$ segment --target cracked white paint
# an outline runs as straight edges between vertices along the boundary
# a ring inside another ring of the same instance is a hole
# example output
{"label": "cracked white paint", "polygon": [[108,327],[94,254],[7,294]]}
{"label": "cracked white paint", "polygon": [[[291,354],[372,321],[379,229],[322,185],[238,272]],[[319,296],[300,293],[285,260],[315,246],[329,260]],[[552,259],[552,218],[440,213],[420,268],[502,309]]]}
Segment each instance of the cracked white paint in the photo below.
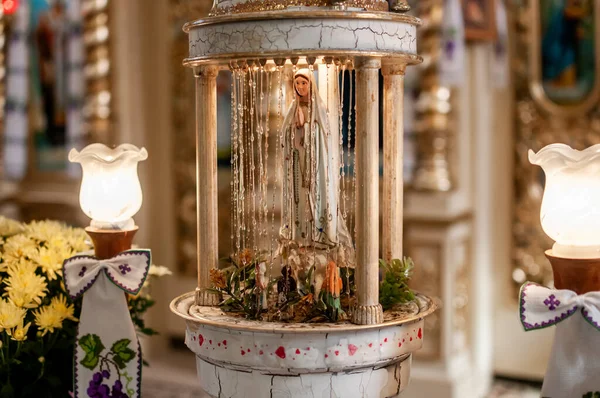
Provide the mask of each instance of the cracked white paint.
{"label": "cracked white paint", "polygon": [[188,320],[185,344],[196,354],[198,374],[202,388],[213,397],[250,398],[265,397],[290,398],[337,397],[344,398],[351,397],[372,398],[395,397],[408,384],[411,353],[421,348],[423,339],[423,319],[404,324],[387,325],[372,329],[354,329],[304,333],[294,332],[237,330],[229,328],[225,321],[222,326],[209,326]]}
{"label": "cracked white paint", "polygon": [[189,322],[186,337],[186,345],[198,356],[212,363],[241,368],[249,367],[253,369],[280,374],[297,374],[311,372],[318,370],[332,372],[385,364],[421,348],[423,340],[423,320],[418,320],[410,323],[365,330],[338,330],[334,332],[308,333],[285,333],[230,330],[225,323],[222,328]]}
{"label": "cracked white paint", "polygon": [[213,365],[197,357],[198,376],[202,387],[211,397],[224,398],[257,398],[262,397],[285,398],[385,398],[397,397],[407,384],[409,379],[410,357],[403,362],[391,364],[385,367],[367,368],[352,372],[302,374],[297,376],[287,375],[272,375],[249,369],[242,371]]}
{"label": "cracked white paint", "polygon": [[286,52],[297,52],[300,56],[303,51],[311,50],[336,51],[350,51],[417,54],[416,26],[401,21],[357,19],[283,19],[279,20],[232,22],[210,25],[201,25],[190,30],[189,43],[190,57],[233,56],[242,53],[251,53],[262,54]]}
{"label": "cracked white paint", "polygon": [[194,294],[190,293],[172,302],[177,314],[186,314],[186,345],[196,354],[198,377],[202,388],[210,397],[247,398],[271,397],[282,398],[389,398],[398,396],[407,385],[410,375],[411,354],[421,348],[424,336],[423,331],[424,319],[434,308],[430,299],[418,294],[416,302],[388,319],[383,324],[367,327],[343,322],[332,324],[289,324],[246,320],[225,314],[217,307],[199,307],[194,305]]}

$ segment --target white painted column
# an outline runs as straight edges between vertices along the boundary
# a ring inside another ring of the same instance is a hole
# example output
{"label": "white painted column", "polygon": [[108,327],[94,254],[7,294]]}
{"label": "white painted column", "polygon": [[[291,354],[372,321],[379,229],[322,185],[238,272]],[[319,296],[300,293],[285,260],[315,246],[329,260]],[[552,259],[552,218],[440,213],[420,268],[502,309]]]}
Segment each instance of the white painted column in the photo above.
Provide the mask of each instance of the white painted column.
{"label": "white painted column", "polygon": [[361,58],[356,61],[356,213],[356,238],[357,252],[356,262],[357,304],[354,310],[352,321],[357,324],[377,324],[383,322],[383,312],[379,300],[379,168],[379,70],[381,66],[381,61],[377,59]]}
{"label": "white painted column", "polygon": [[403,227],[403,143],[404,135],[403,122],[404,76],[406,65],[400,64],[384,64],[382,69],[384,82],[383,100],[384,128],[383,151],[384,159],[383,170],[382,233],[382,257],[387,261],[397,258],[401,259],[403,255],[402,249]]}
{"label": "white painted column", "polygon": [[210,270],[218,267],[218,202],[217,167],[217,102],[216,79],[219,70],[215,67],[197,67],[194,72],[196,79],[196,113],[197,199],[198,285],[196,292],[196,305],[217,305],[220,300],[218,295],[206,290],[210,285]]}
{"label": "white painted column", "polygon": [[474,240],[473,267],[471,272],[472,288],[470,293],[471,315],[472,347],[474,355],[473,359],[477,383],[474,387],[483,392],[491,386],[493,367],[493,318],[488,314],[494,314],[494,297],[502,298],[507,292],[498,291],[496,295],[493,268],[497,256],[495,252],[496,234],[495,230],[497,222],[493,220],[498,208],[495,202],[496,198],[493,192],[498,183],[494,176],[494,166],[500,162],[494,161],[497,146],[492,142],[497,133],[493,131],[494,101],[494,91],[490,69],[494,46],[487,44],[482,45],[473,45],[468,53],[470,68],[470,100],[471,120],[474,154],[473,159],[474,189],[474,227],[473,234]]}

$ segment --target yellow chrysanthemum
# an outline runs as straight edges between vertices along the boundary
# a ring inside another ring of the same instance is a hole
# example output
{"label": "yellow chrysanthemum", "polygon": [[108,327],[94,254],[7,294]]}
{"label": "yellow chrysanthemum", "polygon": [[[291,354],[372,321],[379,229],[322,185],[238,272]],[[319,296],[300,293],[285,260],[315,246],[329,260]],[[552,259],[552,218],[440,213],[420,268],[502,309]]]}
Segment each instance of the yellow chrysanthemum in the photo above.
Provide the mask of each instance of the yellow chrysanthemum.
{"label": "yellow chrysanthemum", "polygon": [[91,249],[91,245],[89,241],[89,238],[83,229],[77,228],[67,228],[62,232],[67,242],[74,252],[78,253],[87,251]]}
{"label": "yellow chrysanthemum", "polygon": [[3,216],[0,216],[0,236],[7,237],[20,233],[25,229],[21,223],[11,219],[9,219]]}
{"label": "yellow chrysanthemum", "polygon": [[55,280],[58,275],[62,275],[62,266],[65,259],[71,256],[71,251],[66,248],[57,248],[59,249],[42,247],[32,256],[32,261],[41,267],[42,271],[46,274],[49,280]]}
{"label": "yellow chrysanthemum", "polygon": [[73,321],[77,321],[77,318],[74,317],[74,304],[69,305],[65,296],[63,295],[59,295],[52,298],[50,306],[57,312],[65,319],[68,319]]}
{"label": "yellow chrysanthemum", "polygon": [[25,325],[23,325],[23,321],[18,325],[13,330],[8,333],[11,337],[12,340],[19,341],[23,341],[27,339],[27,334],[29,329],[31,325],[31,321]]}
{"label": "yellow chrysanthemum", "polygon": [[6,271],[9,276],[22,275],[26,275],[35,274],[38,267],[38,265],[31,261],[25,258],[22,258],[17,261],[14,261],[9,264],[7,264]]}
{"label": "yellow chrysanthemum", "polygon": [[57,254],[61,260],[61,267],[64,260],[65,260],[77,254],[77,252],[72,249],[70,245],[66,245],[58,248],[54,248],[57,253]]}
{"label": "yellow chrysanthemum", "polygon": [[57,250],[61,249],[66,248],[69,246],[68,242],[65,236],[63,235],[57,235],[50,238],[50,239],[45,242],[45,246],[49,248]]}
{"label": "yellow chrysanthemum", "polygon": [[4,295],[8,297],[11,302],[18,307],[27,308],[35,308],[41,304],[41,299],[46,296],[47,286],[45,279],[41,276],[37,275],[33,272],[22,272],[23,268],[13,273],[4,281],[6,286]]}
{"label": "yellow chrysanthemum", "polygon": [[0,300],[0,331],[4,330],[8,330],[13,328],[22,323],[26,314],[26,310],[18,307],[11,303],[4,300]]}
{"label": "yellow chrysanthemum", "polygon": [[38,246],[35,241],[31,239],[24,235],[16,235],[7,239],[3,247],[4,254],[3,255],[3,262],[9,264],[20,260],[23,258],[29,258],[36,250]]}
{"label": "yellow chrysanthemum", "polygon": [[62,328],[63,317],[55,308],[50,305],[39,308],[36,312],[34,312],[35,319],[35,323],[40,330],[42,336],[49,332],[52,333],[57,329]]}
{"label": "yellow chrysanthemum", "polygon": [[25,234],[38,242],[47,242],[54,238],[58,236],[62,236],[65,226],[59,222],[46,220],[44,221],[33,221],[25,226]]}
{"label": "yellow chrysanthemum", "polygon": [[167,275],[172,275],[172,274],[171,270],[167,267],[163,266],[159,266],[152,264],[149,269],[148,275],[150,276],[154,276],[161,277]]}

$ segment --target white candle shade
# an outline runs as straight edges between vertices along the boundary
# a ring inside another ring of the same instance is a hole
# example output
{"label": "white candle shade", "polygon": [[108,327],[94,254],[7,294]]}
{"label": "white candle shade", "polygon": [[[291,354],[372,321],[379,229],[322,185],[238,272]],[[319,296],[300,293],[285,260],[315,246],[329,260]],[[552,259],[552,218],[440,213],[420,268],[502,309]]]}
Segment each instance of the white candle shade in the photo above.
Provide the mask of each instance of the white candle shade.
{"label": "white candle shade", "polygon": [[132,218],[139,210],[142,204],[142,192],[137,170],[137,163],[146,159],[148,155],[145,148],[138,149],[135,145],[124,144],[112,149],[102,144],[93,144],[86,147],[80,152],[73,148],[69,154],[69,160],[82,165],[83,175],[80,193],[80,205],[85,214],[92,219],[91,226],[100,229],[132,229],[135,225]]}
{"label": "white candle shade", "polygon": [[529,161],[533,164],[541,166],[545,172],[546,180],[541,210],[541,222],[544,232],[555,241],[552,252],[554,256],[568,258],[600,258],[600,143],[581,151],[576,150],[564,144],[552,144],[543,148],[537,153],[529,150]]}

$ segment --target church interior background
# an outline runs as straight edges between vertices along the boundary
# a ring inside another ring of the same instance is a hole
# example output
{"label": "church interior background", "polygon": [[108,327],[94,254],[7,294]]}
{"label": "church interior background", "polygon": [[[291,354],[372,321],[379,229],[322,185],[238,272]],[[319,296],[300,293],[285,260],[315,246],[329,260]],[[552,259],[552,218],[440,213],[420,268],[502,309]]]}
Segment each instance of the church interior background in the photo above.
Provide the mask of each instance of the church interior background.
{"label": "church interior background", "polygon": [[[413,0],[410,13],[422,19],[418,50],[424,62],[406,74],[404,129],[404,250],[417,264],[411,287],[439,300],[442,308],[426,319],[427,341],[413,359],[410,384],[402,397],[538,397],[553,338],[552,328],[526,335],[518,318],[518,290],[526,279],[550,286],[553,274],[543,252],[551,243],[540,228],[539,213],[544,181],[542,172],[528,165],[527,148],[538,150],[551,142],[564,142],[579,150],[599,142],[600,51],[596,25],[600,20],[600,10],[592,0]],[[136,219],[141,227],[136,242],[153,250],[155,263],[168,266],[173,273],[152,287],[156,303],[147,320],[160,334],[142,342],[150,367],[144,370],[144,397],[201,397],[196,381],[194,356],[183,345],[184,322],[169,311],[169,300],[196,287],[196,174],[193,73],[181,65],[189,48],[182,24],[208,14],[212,0],[81,0],[80,13],[54,10],[56,0],[4,0],[0,22],[0,214],[20,220],[53,219],[82,227],[88,222],[78,205],[79,173],[66,163],[67,149],[96,141],[112,145],[128,142],[147,149],[150,155],[140,172],[144,190],[144,206]],[[219,225],[228,225],[231,199],[229,188],[231,73],[220,72],[217,82],[219,109],[218,120],[219,192]],[[66,51],[55,39],[53,47],[43,42],[49,35],[65,35],[64,42],[82,48],[80,56],[56,56]],[[69,90],[59,87],[67,79],[81,79],[83,84]],[[222,227],[219,241],[229,245],[230,230]],[[580,9],[575,20],[564,21],[568,9]],[[556,33],[561,29],[575,29],[568,40]],[[352,90],[350,75],[346,72],[345,93]],[[47,74],[57,72],[61,76],[49,84]],[[54,57],[53,68],[47,69],[47,57]],[[62,30],[73,24],[78,28],[68,33]],[[45,54],[45,45],[55,54]]]}

